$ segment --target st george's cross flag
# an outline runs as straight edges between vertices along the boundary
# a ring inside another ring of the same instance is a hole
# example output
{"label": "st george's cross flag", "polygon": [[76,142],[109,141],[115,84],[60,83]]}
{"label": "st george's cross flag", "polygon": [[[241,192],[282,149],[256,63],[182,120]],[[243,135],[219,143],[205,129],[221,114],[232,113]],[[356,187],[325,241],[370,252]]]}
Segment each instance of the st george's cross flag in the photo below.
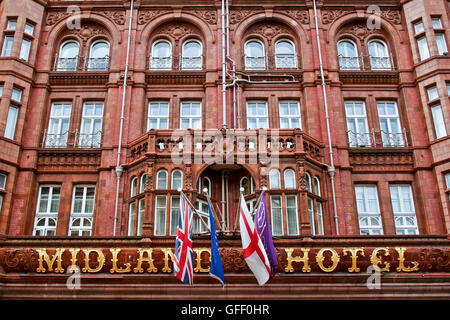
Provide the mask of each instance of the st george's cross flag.
{"label": "st george's cross flag", "polygon": [[183,194],[181,194],[177,228],[175,249],[174,256],[174,274],[178,279],[187,284],[193,285],[193,253],[192,236],[193,216],[193,212]]}
{"label": "st george's cross flag", "polygon": [[245,200],[242,194],[241,195],[239,224],[240,222],[240,231],[245,261],[257,279],[259,285],[263,285],[269,280],[271,273],[270,263],[264,247],[257,230],[248,211]]}
{"label": "st george's cross flag", "polygon": [[261,196],[261,200],[256,212],[255,219],[256,228],[260,237],[267,254],[270,265],[271,271],[270,280],[274,277],[276,273],[277,261],[276,251],[274,247],[272,236],[266,201],[266,195],[264,191]]}
{"label": "st george's cross flag", "polygon": [[210,271],[210,275],[215,278],[221,282],[222,288],[224,285],[224,274],[223,267],[219,251],[219,245],[216,233],[215,222],[214,217],[211,206],[209,200],[208,201],[209,217],[211,237],[211,254]]}

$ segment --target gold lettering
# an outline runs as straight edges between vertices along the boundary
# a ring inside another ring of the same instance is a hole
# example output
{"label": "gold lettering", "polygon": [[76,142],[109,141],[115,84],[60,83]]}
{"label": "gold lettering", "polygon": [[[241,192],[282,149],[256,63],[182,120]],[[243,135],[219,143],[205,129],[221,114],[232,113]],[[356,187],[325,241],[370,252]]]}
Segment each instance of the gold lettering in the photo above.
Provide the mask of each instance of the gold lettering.
{"label": "gold lettering", "polygon": [[202,272],[206,273],[210,271],[210,268],[209,265],[207,269],[202,268],[201,263],[201,256],[202,252],[207,252],[209,253],[209,257],[211,257],[211,250],[208,248],[202,248],[198,249],[193,249],[193,250],[196,254],[196,267],[194,268],[194,272]]}
{"label": "gold lettering", "polygon": [[172,249],[168,248],[164,248],[160,250],[162,250],[164,254],[164,266],[162,270],[162,272],[166,272],[168,273],[172,272],[172,270],[169,266],[168,262],[170,256],[171,261],[175,260],[174,259],[174,255],[172,251]]}
{"label": "gold lettering", "polygon": [[61,273],[65,272],[61,265],[62,259],[62,254],[65,249],[56,248],[55,255],[50,259],[46,248],[39,248],[35,250],[37,250],[39,254],[39,266],[36,271],[39,272],[46,272],[45,268],[43,266],[43,262],[44,260],[47,264],[48,270],[49,272],[53,271],[53,265],[56,259],[57,265],[57,266],[54,271],[56,273]]}
{"label": "gold lettering", "polygon": [[69,250],[71,253],[71,262],[72,270],[76,270],[73,268],[76,267],[76,262],[77,262],[76,258],[78,253],[80,250],[79,248],[70,248]]}
{"label": "gold lettering", "polygon": [[[82,249],[82,250],[85,255],[85,267],[81,270],[84,272],[94,273],[99,272],[102,268],[104,264],[105,260],[105,257],[101,249],[95,249],[89,248],[87,249]],[[98,265],[96,268],[92,269],[90,266],[89,261],[90,263],[90,259],[89,257],[91,252],[96,252],[98,256]]]}
{"label": "gold lettering", "polygon": [[[142,264],[143,262],[147,262],[149,263],[149,267],[146,272],[155,272],[155,273],[159,270],[154,266],[153,261],[152,255],[153,249],[145,249],[139,248],[138,250],[139,254],[138,263],[136,267],[133,271],[135,273],[141,273],[145,271],[142,268]],[[147,257],[144,257],[144,253],[147,253]]]}
{"label": "gold lettering", "polygon": [[375,248],[372,253],[371,256],[370,260],[375,270],[380,271],[378,272],[389,271],[390,263],[386,262],[385,261],[385,266],[384,268],[380,268],[378,265],[383,262],[381,258],[377,256],[378,252],[382,250],[384,251],[384,256],[388,256],[389,254],[389,250],[386,246],[385,248]]}
{"label": "gold lettering", "polygon": [[351,253],[352,263],[352,265],[349,269],[348,267],[348,272],[360,272],[360,268],[357,267],[357,260],[358,252],[360,252],[362,257],[363,255],[364,257],[364,249],[362,248],[344,248],[343,251],[343,255],[345,256],[348,254],[346,253]]}
{"label": "gold lettering", "polygon": [[118,255],[121,250],[120,248],[112,248],[110,250],[112,254],[112,268],[110,269],[110,273],[123,273],[130,272],[131,270],[131,264],[129,263],[125,263],[125,269],[123,268],[118,268],[117,264],[118,260]]}
{"label": "gold lettering", "polygon": [[[316,260],[321,270],[325,272],[332,272],[337,266],[340,259],[340,258],[338,254],[334,249],[328,248],[323,248],[317,253],[316,258]],[[331,259],[333,263],[331,267],[325,267],[323,264],[324,259],[325,259],[323,254],[327,251],[328,251],[332,253]]]}
{"label": "gold lettering", "polygon": [[304,264],[303,269],[302,267],[302,272],[311,272],[311,269],[308,264],[309,259],[308,254],[310,250],[309,248],[305,249],[306,248],[301,248],[302,253],[303,251],[303,256],[292,257],[292,254],[294,250],[294,248],[285,248],[285,252],[287,253],[287,265],[285,268],[285,272],[293,272],[294,270],[292,264],[294,262],[303,262]]}
{"label": "gold lettering", "polygon": [[404,264],[405,259],[404,257],[404,253],[406,250],[406,248],[402,247],[397,247],[394,249],[398,252],[399,256],[399,265],[396,269],[397,272],[410,272],[417,271],[419,270],[418,265],[419,265],[418,262],[414,261],[410,262],[413,264],[413,267],[405,267]]}

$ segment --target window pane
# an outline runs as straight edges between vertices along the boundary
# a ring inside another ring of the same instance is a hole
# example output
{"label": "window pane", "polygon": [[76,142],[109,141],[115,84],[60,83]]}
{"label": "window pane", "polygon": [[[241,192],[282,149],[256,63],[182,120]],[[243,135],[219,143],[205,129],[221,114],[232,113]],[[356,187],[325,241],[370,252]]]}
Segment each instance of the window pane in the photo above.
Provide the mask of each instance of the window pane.
{"label": "window pane", "polygon": [[28,39],[23,39],[22,42],[20,54],[19,58],[23,60],[28,61],[30,51],[31,47],[31,41],[27,40]]}
{"label": "window pane", "polygon": [[6,57],[11,55],[12,45],[13,47],[13,41],[14,37],[8,36],[7,35],[4,39],[3,47],[2,52],[2,56]]}
{"label": "window pane", "polygon": [[30,24],[31,23],[26,23],[24,31],[25,33],[32,36],[34,32],[34,25]]}
{"label": "window pane", "polygon": [[274,235],[282,235],[283,233],[282,209],[281,197],[282,196],[271,196],[271,203],[272,225],[272,231]]}
{"label": "window pane", "polygon": [[429,51],[426,37],[421,37],[423,38],[418,39],[417,42],[419,50],[420,58],[422,60],[424,60],[430,57],[430,55]]}
{"label": "window pane", "polygon": [[7,121],[4,134],[5,137],[10,139],[14,139],[14,135],[17,121],[18,113],[19,109],[17,107],[11,106],[10,105],[8,113],[7,120]]}
{"label": "window pane", "polygon": [[441,107],[440,105],[436,105],[436,106],[431,107],[431,111],[433,119],[435,129],[436,139],[443,137],[447,135],[445,124]]}

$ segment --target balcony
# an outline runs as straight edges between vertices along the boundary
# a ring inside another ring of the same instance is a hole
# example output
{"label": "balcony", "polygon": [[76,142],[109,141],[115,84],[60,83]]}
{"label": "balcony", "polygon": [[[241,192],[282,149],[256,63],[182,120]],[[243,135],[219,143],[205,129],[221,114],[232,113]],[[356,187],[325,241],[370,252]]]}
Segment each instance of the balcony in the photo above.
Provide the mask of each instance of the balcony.
{"label": "balcony", "polygon": [[148,57],[149,64],[148,69],[153,70],[161,71],[182,70],[202,70],[205,68],[204,63],[204,56],[193,57],[173,56],[167,57]]}
{"label": "balcony", "polygon": [[295,69],[299,69],[299,56],[294,54],[278,54],[274,55],[262,56],[259,57],[243,55],[243,62],[246,70],[274,70]]}
{"label": "balcony", "polygon": [[234,129],[210,130],[189,130],[151,130],[129,144],[128,162],[133,162],[144,157],[147,153],[156,155],[160,157],[179,158],[193,157],[195,159],[207,157],[211,160],[218,161],[255,161],[264,160],[263,157],[293,157],[297,155],[303,155],[317,161],[323,161],[323,146],[320,142],[305,134],[299,129],[238,130]]}
{"label": "balcony", "polygon": [[349,142],[349,147],[370,147],[375,148],[380,147],[385,148],[394,147],[392,148],[404,147],[408,147],[408,141],[406,129],[403,129],[403,132],[399,133],[391,133],[382,131],[375,131],[374,129],[369,133],[356,133],[352,131],[347,131]]}
{"label": "balcony", "polygon": [[102,130],[92,134],[79,133],[78,130],[73,132],[69,131],[59,134],[55,134],[49,133],[45,129],[43,136],[41,144],[41,148],[81,148],[85,149],[96,148],[100,148],[101,146]]}
{"label": "balcony", "polygon": [[56,57],[53,70],[63,72],[86,71],[108,71],[109,69],[110,60],[109,56],[102,58],[90,58],[79,56],[72,58],[62,58]]}
{"label": "balcony", "polygon": [[355,84],[359,85],[370,84],[399,84],[399,75],[392,56],[386,57],[361,56],[357,57],[345,57],[339,54],[338,58],[339,66],[339,76],[341,81],[345,84]]}

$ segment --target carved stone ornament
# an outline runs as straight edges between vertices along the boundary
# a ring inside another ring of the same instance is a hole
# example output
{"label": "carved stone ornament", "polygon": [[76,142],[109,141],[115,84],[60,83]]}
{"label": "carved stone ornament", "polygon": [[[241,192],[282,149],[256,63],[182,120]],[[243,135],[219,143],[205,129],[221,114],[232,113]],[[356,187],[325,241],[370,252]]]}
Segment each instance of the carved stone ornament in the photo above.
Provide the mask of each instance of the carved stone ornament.
{"label": "carved stone ornament", "polygon": [[350,13],[354,11],[344,10],[325,10],[322,14],[322,20],[323,24],[329,24],[336,20],[338,18],[342,16]]}
{"label": "carved stone ornament", "polygon": [[107,33],[103,28],[98,25],[94,24],[83,24],[80,29],[73,29],[69,30],[69,33],[78,35],[78,36],[82,38],[84,42],[88,41],[91,38],[98,35],[107,35]]}
{"label": "carved stone ornament", "polygon": [[281,11],[284,13],[299,21],[300,23],[305,24],[309,24],[310,20],[309,18],[309,14],[307,10],[288,10],[286,11]]}
{"label": "carved stone ornament", "polygon": [[213,24],[211,25],[217,24],[217,12],[214,10],[195,10],[194,13],[204,19],[208,24]]}
{"label": "carved stone ornament", "polygon": [[100,12],[114,22],[115,24],[120,25],[124,25],[125,23],[125,14],[124,12],[112,11],[107,11],[103,12]]}
{"label": "carved stone ornament", "polygon": [[280,34],[289,34],[289,30],[280,24],[264,23],[262,24],[257,24],[249,30],[249,33],[254,33],[262,35],[270,41],[272,38]]}
{"label": "carved stone ornament", "polygon": [[358,23],[360,24],[355,24],[351,25],[343,30],[344,32],[352,34],[357,37],[361,40],[363,40],[368,36],[373,33],[377,33],[377,29],[369,29],[366,24],[362,23]]}
{"label": "carved stone ornament", "polygon": [[70,15],[69,13],[65,12],[55,12],[53,13],[49,13],[47,17],[46,24],[48,26],[50,26],[56,24],[56,23]]}
{"label": "carved stone ornament", "polygon": [[256,10],[234,10],[236,11],[231,11],[230,14],[229,19],[230,17],[230,24],[235,24],[239,23],[246,18],[254,14],[259,13],[264,11]]}
{"label": "carved stone ornament", "polygon": [[139,13],[137,22],[140,26],[141,25],[148,23],[151,20],[159,16],[171,12],[167,10],[147,10],[149,11],[144,11]]}
{"label": "carved stone ornament", "polygon": [[160,34],[167,35],[171,37],[176,40],[178,40],[188,34],[198,34],[197,30],[186,24],[171,24],[169,25],[165,25],[160,28],[156,31],[155,30],[155,34]]}
{"label": "carved stone ornament", "polygon": [[400,11],[392,10],[382,10],[381,14],[381,18],[382,17],[388,20],[397,25],[400,24],[401,24],[401,16],[399,12]]}

